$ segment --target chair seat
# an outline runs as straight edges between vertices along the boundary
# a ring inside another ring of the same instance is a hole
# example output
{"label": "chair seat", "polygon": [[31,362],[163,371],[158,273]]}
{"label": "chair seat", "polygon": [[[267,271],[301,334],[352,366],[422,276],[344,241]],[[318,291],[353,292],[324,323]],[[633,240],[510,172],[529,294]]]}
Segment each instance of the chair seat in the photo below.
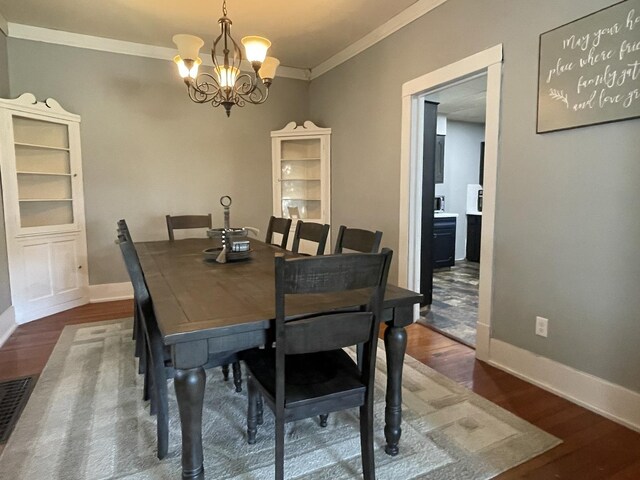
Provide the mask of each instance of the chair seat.
{"label": "chair seat", "polygon": [[[367,387],[361,381],[361,375],[356,364],[346,352],[340,349],[329,351],[298,355],[287,355],[286,362],[285,408],[293,409],[322,400],[331,400],[351,396],[357,398],[356,404],[361,404]],[[255,349],[244,353],[243,358],[247,366],[257,382],[261,385],[264,392],[272,401],[275,396],[275,349]]]}

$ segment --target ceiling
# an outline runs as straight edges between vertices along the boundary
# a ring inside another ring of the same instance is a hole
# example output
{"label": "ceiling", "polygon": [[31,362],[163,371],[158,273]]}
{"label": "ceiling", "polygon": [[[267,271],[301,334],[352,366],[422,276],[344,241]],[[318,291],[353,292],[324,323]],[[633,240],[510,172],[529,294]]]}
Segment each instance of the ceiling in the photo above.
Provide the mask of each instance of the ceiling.
{"label": "ceiling", "polygon": [[[282,0],[227,0],[228,17],[233,21],[232,33],[237,42],[245,35],[261,35],[273,41],[270,55],[280,58],[282,65],[300,68],[313,68],[347,47],[413,4],[417,0],[304,0],[300,1]],[[172,36],[177,33],[189,33],[202,37],[208,47],[219,33],[217,21],[222,13],[222,0],[6,0],[0,0],[0,12],[8,22],[151,45],[173,47]]]}
{"label": "ceiling", "polygon": [[438,113],[446,115],[448,120],[478,123],[485,124],[486,108],[486,101],[487,79],[486,74],[478,77],[447,87],[426,96],[427,100],[439,103],[438,108]]}

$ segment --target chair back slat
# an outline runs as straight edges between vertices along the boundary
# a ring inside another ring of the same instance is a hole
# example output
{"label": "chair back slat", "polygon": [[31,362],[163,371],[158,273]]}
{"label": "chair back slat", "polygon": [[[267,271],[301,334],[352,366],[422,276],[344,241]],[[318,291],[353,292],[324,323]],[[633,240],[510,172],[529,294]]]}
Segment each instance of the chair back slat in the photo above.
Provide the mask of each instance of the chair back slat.
{"label": "chair back slat", "polygon": [[174,239],[174,230],[183,229],[206,228],[212,228],[212,214],[206,215],[190,215],[174,216],[166,215],[166,221],[169,238],[172,242]]}
{"label": "chair back slat", "polygon": [[282,237],[279,246],[284,249],[286,248],[289,236],[292,220],[289,218],[282,218],[271,216],[269,222],[265,239],[265,243],[273,244],[273,234],[276,233],[280,234]]}
{"label": "chair back slat", "polygon": [[332,255],[307,258],[297,258],[283,261],[283,294],[289,294],[328,293],[349,290],[369,288],[377,285],[383,272],[380,254],[354,254],[352,255]]}
{"label": "chair back slat", "polygon": [[353,251],[365,253],[377,253],[380,246],[382,235],[382,231],[372,231],[354,228],[349,228],[341,224],[339,230],[334,253],[338,254],[343,252],[343,249],[347,249]]}
{"label": "chair back slat", "polygon": [[150,302],[150,297],[146,282],[135,247],[131,241],[129,241],[124,233],[120,233],[118,236],[118,241],[131,282],[134,289],[134,294],[136,301],[140,306]]}
{"label": "chair back slat", "polygon": [[374,322],[374,318],[372,312],[349,312],[334,314],[322,315],[291,321],[285,323],[286,339],[285,354],[299,354],[312,353],[320,351],[334,350],[366,342],[370,339]]}
{"label": "chair back slat", "polygon": [[292,246],[292,251],[298,253],[299,250],[300,240],[305,240],[315,242],[318,244],[316,252],[316,255],[323,255],[325,250],[327,240],[330,228],[329,224],[321,224],[309,222],[304,222],[300,219],[297,223]]}
{"label": "chair back slat", "polygon": [[127,241],[132,241],[131,235],[127,224],[125,220],[123,219],[122,219],[117,222],[117,228],[118,234],[122,234],[126,237]]}

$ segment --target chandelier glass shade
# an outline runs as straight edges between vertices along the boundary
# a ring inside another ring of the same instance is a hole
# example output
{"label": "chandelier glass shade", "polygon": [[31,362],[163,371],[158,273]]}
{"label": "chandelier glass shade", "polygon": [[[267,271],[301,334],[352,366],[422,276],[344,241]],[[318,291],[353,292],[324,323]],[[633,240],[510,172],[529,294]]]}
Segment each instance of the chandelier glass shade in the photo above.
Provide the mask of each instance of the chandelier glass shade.
{"label": "chandelier glass shade", "polygon": [[[246,36],[241,41],[245,51],[245,55],[231,35],[231,20],[227,17],[226,0],[223,0],[223,15],[219,20],[221,32],[214,42],[211,51],[214,73],[199,72],[199,68],[202,63],[199,52],[204,44],[203,40],[196,36],[185,34],[174,35],[173,40],[178,49],[178,55],[173,58],[177,65],[179,74],[186,85],[190,99],[197,103],[210,103],[213,107],[223,106],[228,117],[234,104],[242,108],[246,103],[261,104],[267,100],[269,90],[280,62],[275,58],[266,55],[271,43],[267,38],[256,36]],[[246,59],[251,65],[252,73],[241,73],[242,63]]]}

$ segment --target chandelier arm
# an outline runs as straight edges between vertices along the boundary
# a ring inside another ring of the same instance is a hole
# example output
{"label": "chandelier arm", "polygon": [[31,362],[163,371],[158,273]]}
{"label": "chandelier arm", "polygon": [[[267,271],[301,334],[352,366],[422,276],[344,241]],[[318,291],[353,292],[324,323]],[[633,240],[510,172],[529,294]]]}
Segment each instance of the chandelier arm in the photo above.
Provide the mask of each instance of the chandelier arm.
{"label": "chandelier arm", "polygon": [[246,95],[240,93],[239,96],[248,102],[252,104],[256,104],[256,105],[264,103],[268,97],[269,91],[268,87],[263,90],[257,88],[250,93]]}
{"label": "chandelier arm", "polygon": [[258,85],[258,80],[246,72],[237,77],[235,86],[239,94],[246,95],[250,94],[257,89]]}

